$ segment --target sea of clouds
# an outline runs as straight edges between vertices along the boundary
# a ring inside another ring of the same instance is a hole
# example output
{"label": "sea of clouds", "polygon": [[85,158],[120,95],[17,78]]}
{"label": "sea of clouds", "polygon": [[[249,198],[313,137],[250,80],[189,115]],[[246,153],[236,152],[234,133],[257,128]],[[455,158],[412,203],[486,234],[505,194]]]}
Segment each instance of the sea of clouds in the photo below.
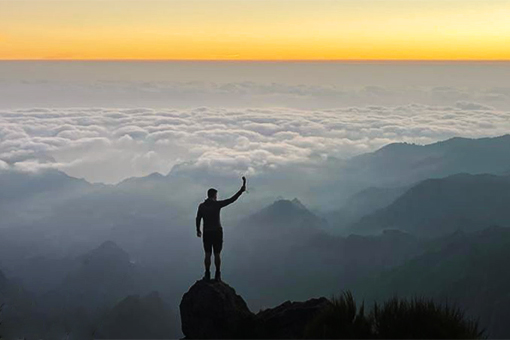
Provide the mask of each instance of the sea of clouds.
{"label": "sea of clouds", "polygon": [[166,174],[176,165],[185,163],[192,167],[256,176],[270,169],[317,166],[331,157],[344,158],[375,150],[384,145],[394,142],[408,142],[426,144],[456,136],[471,137],[497,136],[510,132],[510,112],[473,102],[459,101],[450,106],[434,106],[419,104],[396,106],[372,106],[317,110],[282,108],[247,108],[241,109],[201,107],[192,109],[104,108],[62,108],[8,109],[0,110],[0,168],[14,168],[27,171],[35,171],[42,168],[56,168],[70,175],[95,182],[114,183],[133,176],[142,176],[155,172]]}

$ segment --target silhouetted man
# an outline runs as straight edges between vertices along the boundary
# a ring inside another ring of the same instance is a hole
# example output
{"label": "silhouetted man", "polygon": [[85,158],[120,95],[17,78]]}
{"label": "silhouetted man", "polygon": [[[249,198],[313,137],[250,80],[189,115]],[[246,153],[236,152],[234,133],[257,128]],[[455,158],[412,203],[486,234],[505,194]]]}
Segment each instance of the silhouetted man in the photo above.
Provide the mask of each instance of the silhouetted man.
{"label": "silhouetted man", "polygon": [[216,281],[221,281],[221,273],[220,269],[221,265],[221,260],[220,255],[223,244],[223,231],[220,219],[220,209],[236,201],[246,189],[246,178],[242,176],[243,184],[239,191],[235,195],[228,199],[219,201],[217,199],[217,190],[212,188],[208,190],[207,194],[208,198],[204,202],[200,204],[198,208],[196,220],[197,236],[201,238],[202,234],[200,227],[202,218],[203,220],[203,242],[205,253],[205,258],[204,262],[205,266],[205,280],[210,280],[210,275],[211,257],[212,251],[214,251],[215,267],[216,267],[215,278]]}

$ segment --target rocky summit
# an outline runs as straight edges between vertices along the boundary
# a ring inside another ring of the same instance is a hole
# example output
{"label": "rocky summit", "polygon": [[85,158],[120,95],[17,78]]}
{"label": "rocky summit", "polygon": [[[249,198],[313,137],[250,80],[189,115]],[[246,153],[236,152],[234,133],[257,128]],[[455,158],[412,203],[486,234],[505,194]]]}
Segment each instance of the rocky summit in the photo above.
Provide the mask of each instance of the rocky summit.
{"label": "rocky summit", "polygon": [[257,314],[252,313],[243,299],[234,289],[224,282],[206,281],[202,280],[196,282],[183,297],[180,306],[182,330],[187,339],[218,339],[241,338],[303,338],[306,326],[321,310],[329,305],[330,301],[325,298],[312,299],[305,302],[285,302],[277,307],[261,311]]}
{"label": "rocky summit", "polygon": [[293,302],[287,301],[277,307],[264,310],[260,312],[256,315],[256,329],[254,335],[259,338],[284,339],[296,339],[303,338],[306,326],[317,314],[320,311],[332,303],[327,299],[323,297],[308,300],[304,302]]}
{"label": "rocky summit", "polygon": [[247,329],[253,322],[254,316],[247,306],[246,302],[236,292],[233,288],[222,282],[209,281],[202,280],[196,282],[183,297],[180,306],[182,330],[186,338],[197,339],[245,338]]}

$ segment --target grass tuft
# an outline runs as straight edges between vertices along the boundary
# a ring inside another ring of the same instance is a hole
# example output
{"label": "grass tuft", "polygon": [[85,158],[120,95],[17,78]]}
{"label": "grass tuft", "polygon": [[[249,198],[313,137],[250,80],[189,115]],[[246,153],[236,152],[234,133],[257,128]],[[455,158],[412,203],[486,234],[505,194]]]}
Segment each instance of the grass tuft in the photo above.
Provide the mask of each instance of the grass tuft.
{"label": "grass tuft", "polygon": [[339,297],[335,297],[331,300],[332,304],[321,312],[306,326],[305,338],[328,339],[362,339],[373,338],[386,339],[390,338],[397,339],[407,338],[412,339],[480,339],[484,337],[484,331],[479,328],[478,322],[467,319],[460,309],[444,304],[437,304],[433,300],[420,298],[408,299],[393,298],[381,304],[375,303],[371,312],[366,316],[364,302],[358,307],[355,300],[350,292],[345,292]]}

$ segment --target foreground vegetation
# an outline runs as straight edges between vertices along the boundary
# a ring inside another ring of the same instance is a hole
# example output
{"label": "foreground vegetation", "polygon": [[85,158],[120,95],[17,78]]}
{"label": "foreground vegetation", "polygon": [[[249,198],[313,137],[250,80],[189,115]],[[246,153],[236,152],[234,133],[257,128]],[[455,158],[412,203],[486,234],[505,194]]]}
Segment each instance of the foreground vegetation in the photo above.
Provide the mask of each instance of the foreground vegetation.
{"label": "foreground vegetation", "polygon": [[352,338],[364,339],[373,338],[388,339],[417,338],[426,339],[479,339],[484,337],[484,330],[480,329],[477,322],[466,318],[460,309],[444,304],[438,304],[431,300],[419,298],[409,299],[393,298],[381,304],[375,303],[371,311],[367,314],[363,302],[359,308],[350,291],[337,298],[333,298],[330,306],[323,311],[313,320],[308,325],[305,333],[306,338],[326,339],[347,339]]}

